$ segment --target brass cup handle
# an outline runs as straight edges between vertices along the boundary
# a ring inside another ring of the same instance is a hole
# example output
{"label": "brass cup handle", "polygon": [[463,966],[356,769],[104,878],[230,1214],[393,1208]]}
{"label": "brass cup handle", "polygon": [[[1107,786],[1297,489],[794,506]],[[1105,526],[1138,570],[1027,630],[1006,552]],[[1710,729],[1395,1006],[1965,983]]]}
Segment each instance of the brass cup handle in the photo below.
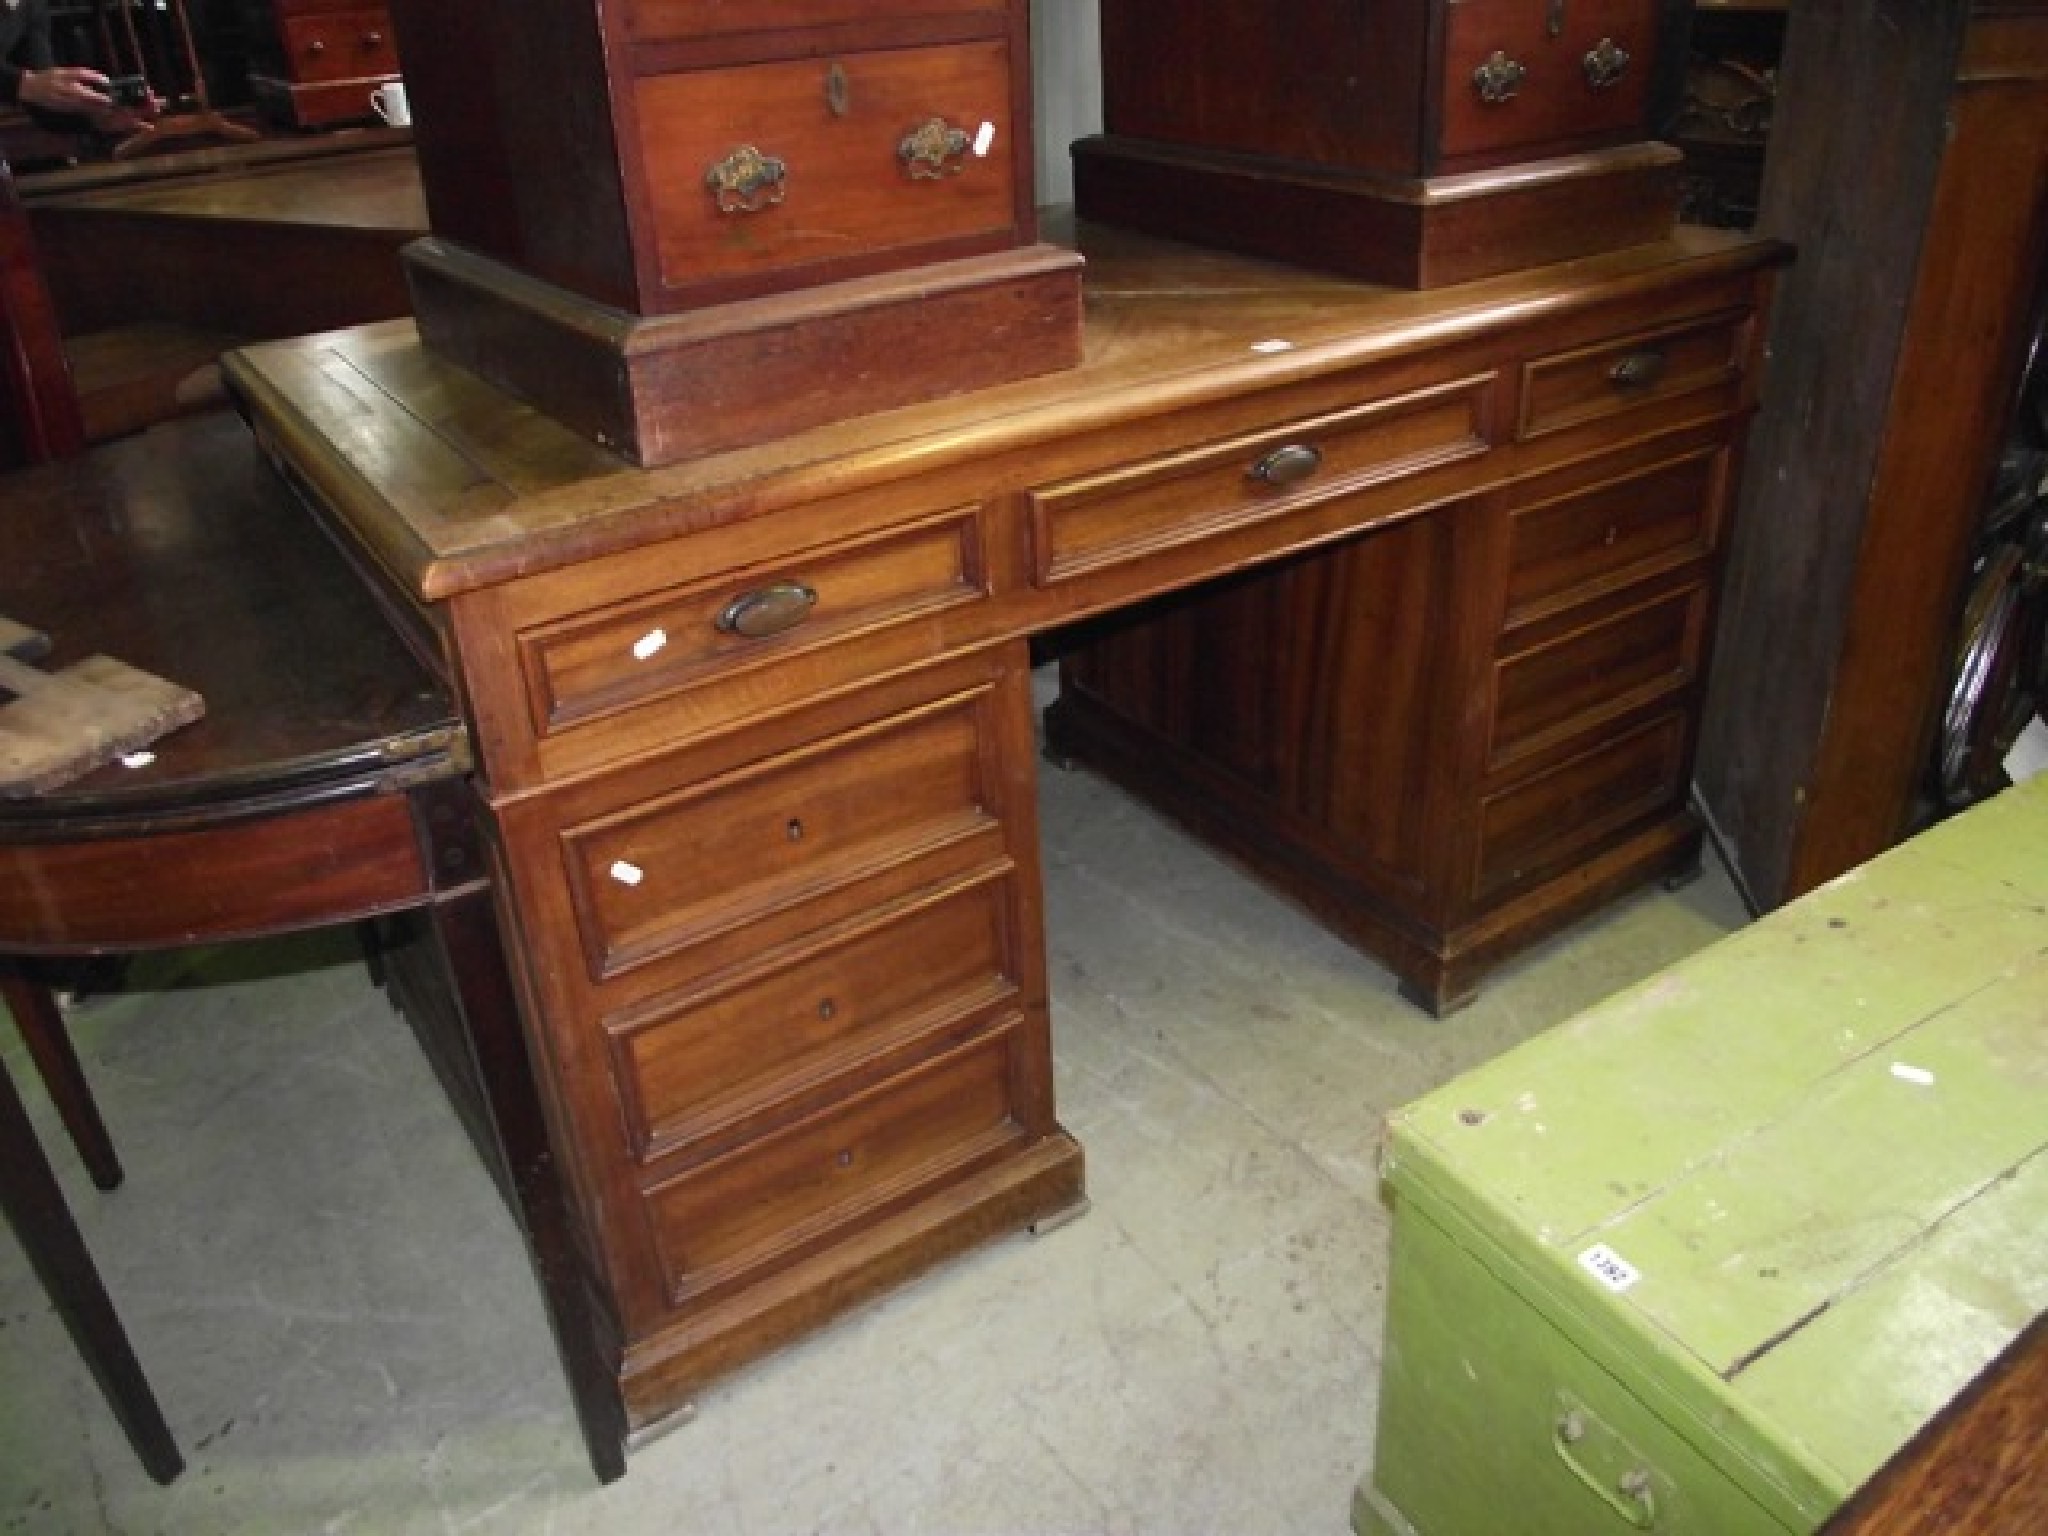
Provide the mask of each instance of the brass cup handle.
{"label": "brass cup handle", "polygon": [[1597,91],[1611,88],[1622,79],[1631,60],[1630,54],[1611,39],[1603,37],[1598,44],[1583,56],[1582,66],[1588,87]]}
{"label": "brass cup handle", "polygon": [[788,166],[783,160],[764,153],[753,145],[741,145],[706,170],[705,181],[720,212],[729,214],[757,212],[784,202]]}
{"label": "brass cup handle", "polygon": [[1247,473],[1249,478],[1277,488],[1289,487],[1305,481],[1320,468],[1323,456],[1320,450],[1308,444],[1290,444],[1271,451],[1254,464]]}
{"label": "brass cup handle", "polygon": [[912,180],[936,180],[961,173],[972,144],[971,136],[963,129],[947,123],[943,117],[933,116],[910,131],[898,142],[897,157]]}
{"label": "brass cup handle", "polygon": [[1664,352],[1656,348],[1645,348],[1631,353],[1617,361],[1609,370],[1609,379],[1616,388],[1625,391],[1647,389],[1659,382],[1665,373],[1668,361]]}
{"label": "brass cup handle", "polygon": [[780,580],[738,595],[728,602],[713,621],[719,631],[749,638],[764,638],[788,631],[807,620],[816,605],[817,592],[806,584],[792,580]]}
{"label": "brass cup handle", "polygon": [[1515,97],[1528,74],[1528,67],[1497,49],[1473,71],[1473,84],[1482,102],[1490,106],[1503,104]]}

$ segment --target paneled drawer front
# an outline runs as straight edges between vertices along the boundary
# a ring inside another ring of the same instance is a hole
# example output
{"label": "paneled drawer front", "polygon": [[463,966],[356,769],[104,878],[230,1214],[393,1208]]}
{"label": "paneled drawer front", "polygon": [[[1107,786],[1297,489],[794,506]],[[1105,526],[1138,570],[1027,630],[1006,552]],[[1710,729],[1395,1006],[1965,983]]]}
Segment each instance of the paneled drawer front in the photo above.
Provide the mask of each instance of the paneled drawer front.
{"label": "paneled drawer front", "polygon": [[1013,1041],[1010,1029],[979,1037],[884,1084],[653,1188],[645,1199],[671,1300],[681,1304],[717,1287],[798,1261],[851,1224],[920,1198],[950,1178],[962,1176],[1022,1139],[1024,1132],[1012,1108]]}
{"label": "paneled drawer front", "polygon": [[1693,680],[1703,638],[1709,597],[1704,585],[1696,583],[1665,594],[1505,660],[1497,668],[1490,762],[1495,766],[1682,688]]}
{"label": "paneled drawer front", "polygon": [[1741,376],[1751,312],[1744,310],[1718,313],[1528,361],[1523,372],[1518,437],[1525,440],[1588,422],[1622,415],[1688,392],[1731,383]]}
{"label": "paneled drawer front", "polygon": [[582,944],[592,981],[603,980],[682,944],[850,887],[869,876],[909,864],[923,854],[997,830],[976,694],[947,700],[647,801],[612,815],[565,828],[560,837]]}
{"label": "paneled drawer front", "polygon": [[1547,5],[1536,0],[1457,0],[1447,5],[1442,153],[1447,160],[1508,150],[1527,151],[1608,137],[1641,138],[1655,56],[1657,6],[1654,0],[1575,0]]}
{"label": "paneled drawer front", "polygon": [[1563,496],[1516,507],[1512,513],[1506,623],[1510,628],[1528,616],[1607,584],[1709,555],[1713,546],[1725,454],[1714,447],[1653,469]]}
{"label": "paneled drawer front", "polygon": [[630,0],[628,29],[636,41],[688,40],[724,34],[763,33],[792,28],[850,24],[902,18],[949,17],[1004,12],[1006,0],[756,0],[742,5],[731,0]]}
{"label": "paneled drawer front", "polygon": [[898,908],[737,978],[609,1021],[614,1062],[635,1150],[644,1162],[764,1105],[825,1083],[832,1073],[949,1022],[965,1019],[1017,995],[1018,968],[1013,882],[984,877]]}
{"label": "paneled drawer front", "polygon": [[1468,378],[1039,489],[1029,494],[1034,580],[1044,586],[1309,507],[1372,485],[1487,452],[1493,375]]}
{"label": "paneled drawer front", "polygon": [[[725,685],[760,667],[785,662],[945,608],[988,598],[980,513],[973,507],[958,509],[858,544],[792,555],[784,561],[660,591],[636,602],[524,631],[518,639],[532,728],[537,739],[655,699],[715,682]],[[790,626],[771,633],[752,632],[750,613],[762,613],[780,600]]]}
{"label": "paneled drawer front", "polygon": [[[1006,41],[993,40],[770,63],[641,78],[636,88],[643,163],[650,168],[650,198],[660,278],[671,289],[701,281],[1007,232],[1015,224],[1013,160],[1009,151],[1011,70]],[[976,338],[954,336],[946,344],[972,346]]]}
{"label": "paneled drawer front", "polygon": [[1603,839],[1639,819],[1682,804],[1686,786],[1687,715],[1675,712],[1481,800],[1480,841],[1472,892],[1482,899],[1557,871]]}
{"label": "paneled drawer front", "polygon": [[291,78],[303,84],[395,73],[399,68],[391,26],[382,8],[288,17],[281,25]]}

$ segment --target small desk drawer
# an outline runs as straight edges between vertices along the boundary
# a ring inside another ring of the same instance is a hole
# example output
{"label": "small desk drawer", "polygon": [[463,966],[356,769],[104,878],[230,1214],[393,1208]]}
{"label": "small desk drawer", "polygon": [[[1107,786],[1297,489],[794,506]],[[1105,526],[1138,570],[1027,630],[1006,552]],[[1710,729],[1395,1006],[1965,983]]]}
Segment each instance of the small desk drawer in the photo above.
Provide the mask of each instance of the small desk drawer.
{"label": "small desk drawer", "polygon": [[1606,837],[1616,835],[1639,820],[1681,805],[1685,792],[1690,730],[1688,714],[1673,712],[1481,799],[1479,853],[1470,890],[1474,898],[1490,898],[1554,873]]}
{"label": "small desk drawer", "polygon": [[399,64],[387,13],[381,8],[286,17],[280,24],[291,78],[298,83],[315,83],[397,73]]}
{"label": "small desk drawer", "polygon": [[[1002,234],[1015,224],[1009,49],[998,39],[643,77],[636,86],[642,163],[654,169],[649,188],[657,261],[663,284],[672,290],[712,280]],[[974,346],[978,337],[947,337],[947,345]]]}
{"label": "small desk drawer", "polygon": [[1742,373],[1752,312],[1741,310],[1708,315],[1529,361],[1524,366],[1517,437],[1527,440],[1592,421],[1621,416],[1687,393],[1737,383]]}
{"label": "small desk drawer", "polygon": [[[527,629],[520,634],[519,647],[533,733],[540,738],[663,696],[723,681],[949,607],[988,598],[979,509],[967,506],[856,543],[798,553],[772,566],[757,566],[661,590],[628,604]],[[782,627],[766,632],[754,620],[779,602]]]}
{"label": "small desk drawer", "polygon": [[837,1073],[1016,997],[1020,966],[1013,880],[985,875],[887,911],[881,920],[853,924],[768,965],[607,1021],[630,1137],[643,1163],[664,1155],[685,1141],[731,1125],[774,1102],[821,1091]]}
{"label": "small desk drawer", "polygon": [[1687,687],[1696,677],[1709,605],[1706,585],[1694,581],[1673,591],[1666,591],[1501,661],[1496,668],[1489,762],[1494,768]]}
{"label": "small desk drawer", "polygon": [[1444,113],[1441,147],[1445,161],[1515,152],[1518,156],[1641,136],[1655,60],[1658,7],[1654,0],[1569,0],[1569,4],[1548,5],[1532,0],[1462,0],[1446,6]]}
{"label": "small desk drawer", "polygon": [[1717,445],[1605,482],[1514,507],[1510,519],[1509,569],[1505,626],[1510,629],[1530,618],[1642,574],[1707,557],[1714,547],[1726,464],[1726,451]]}
{"label": "small desk drawer", "polygon": [[1494,376],[1486,373],[1040,488],[1029,493],[1034,582],[1045,586],[1317,505],[1352,492],[1486,452]]}
{"label": "small desk drawer", "polygon": [[1005,1028],[979,1037],[805,1120],[657,1185],[645,1199],[671,1302],[677,1305],[803,1259],[858,1222],[875,1221],[984,1165],[1026,1138],[1013,1101],[1015,1029]]}
{"label": "small desk drawer", "polygon": [[573,906],[591,981],[601,981],[690,943],[780,912],[793,932],[809,925],[799,909],[824,903],[879,875],[909,880],[924,856],[1001,834],[994,808],[999,802],[981,710],[986,695],[968,692],[806,747],[644,799],[620,784],[624,808],[564,827],[560,836]]}

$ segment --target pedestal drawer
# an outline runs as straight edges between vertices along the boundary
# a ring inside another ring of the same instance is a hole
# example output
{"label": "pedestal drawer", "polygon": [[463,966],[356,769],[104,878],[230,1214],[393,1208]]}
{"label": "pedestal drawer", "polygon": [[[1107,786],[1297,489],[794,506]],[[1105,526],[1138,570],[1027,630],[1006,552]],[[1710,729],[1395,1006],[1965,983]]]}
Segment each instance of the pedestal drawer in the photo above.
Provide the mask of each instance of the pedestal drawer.
{"label": "pedestal drawer", "polygon": [[559,838],[590,981],[601,982],[679,949],[746,926],[742,953],[753,954],[932,879],[925,856],[968,847],[980,860],[999,854],[1002,835],[983,711],[987,694],[974,692],[947,698],[821,742],[641,799],[622,775],[609,793],[623,795],[626,808],[564,824]]}
{"label": "pedestal drawer", "polygon": [[869,1065],[939,1029],[960,1026],[1017,997],[1024,963],[1019,954],[1014,882],[1010,877],[985,875],[894,907],[805,945],[800,952],[677,996],[659,998],[606,1020],[630,1138],[643,1163],[692,1140],[730,1130],[772,1105],[778,1113],[861,1065]]}
{"label": "pedestal drawer", "polygon": [[1542,485],[1518,493],[1509,524],[1509,569],[1504,627],[1510,629],[1626,580],[1708,557],[1716,542],[1727,458],[1724,445],[1716,443],[1644,470],[1635,470],[1562,495],[1546,495]]}
{"label": "pedestal drawer", "polygon": [[1606,339],[1585,347],[1531,359],[1523,367],[1518,438],[1528,440],[1593,421],[1621,417],[1684,394],[1719,387],[1726,392],[1725,406],[1736,404],[1735,386],[1742,377],[1753,311],[1740,308]]}
{"label": "pedestal drawer", "polygon": [[951,1179],[965,1176],[1027,1139],[1013,1105],[1014,1031],[1007,1027],[974,1040],[783,1130],[651,1188],[645,1200],[671,1299],[679,1304],[806,1257],[854,1223],[873,1219],[928,1195]]}

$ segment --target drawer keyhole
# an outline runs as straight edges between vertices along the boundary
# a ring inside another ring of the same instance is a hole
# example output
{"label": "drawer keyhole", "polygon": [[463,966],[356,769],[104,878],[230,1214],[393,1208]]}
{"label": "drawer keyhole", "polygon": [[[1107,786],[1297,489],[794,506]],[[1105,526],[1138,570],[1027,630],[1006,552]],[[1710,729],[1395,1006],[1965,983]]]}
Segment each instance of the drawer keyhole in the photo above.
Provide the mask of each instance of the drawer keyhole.
{"label": "drawer keyhole", "polygon": [[836,1016],[837,1008],[835,1001],[829,997],[821,1000],[817,1006],[817,1016],[822,1021],[829,1021]]}
{"label": "drawer keyhole", "polygon": [[792,817],[786,823],[785,834],[788,842],[795,843],[802,841],[805,835],[805,829],[804,824],[800,818]]}

